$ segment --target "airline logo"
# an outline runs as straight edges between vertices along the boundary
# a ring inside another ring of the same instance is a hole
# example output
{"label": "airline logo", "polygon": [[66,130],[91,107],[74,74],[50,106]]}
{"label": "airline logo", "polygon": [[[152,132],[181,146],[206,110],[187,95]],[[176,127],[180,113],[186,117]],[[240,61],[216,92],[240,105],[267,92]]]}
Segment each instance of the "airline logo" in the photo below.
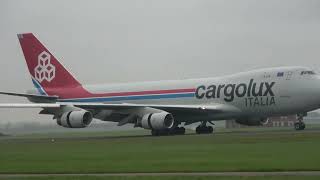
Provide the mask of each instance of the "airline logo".
{"label": "airline logo", "polygon": [[245,102],[245,106],[266,106],[275,105],[275,101],[273,89],[275,82],[259,82],[261,83],[254,82],[254,79],[250,79],[248,84],[244,83],[236,84],[227,84],[211,85],[207,86],[203,85],[196,87],[195,97],[198,99],[211,99],[223,97],[226,102],[232,102],[235,97],[244,97]]}
{"label": "airline logo", "polygon": [[38,64],[34,70],[35,78],[37,80],[40,82],[41,82],[44,80],[48,81],[49,82],[55,78],[55,66],[51,64],[50,59],[51,59],[51,55],[45,51],[44,51],[38,55]]}

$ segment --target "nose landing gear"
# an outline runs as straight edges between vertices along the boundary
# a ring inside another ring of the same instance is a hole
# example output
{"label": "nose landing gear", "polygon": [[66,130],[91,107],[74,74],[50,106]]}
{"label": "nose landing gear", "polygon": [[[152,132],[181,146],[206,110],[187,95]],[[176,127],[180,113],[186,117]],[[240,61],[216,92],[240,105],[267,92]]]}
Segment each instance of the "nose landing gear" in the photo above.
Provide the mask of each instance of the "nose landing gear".
{"label": "nose landing gear", "polygon": [[[199,134],[209,134],[213,133],[213,130],[212,126],[208,126],[206,125],[207,121],[203,121],[196,129],[196,133]],[[214,124],[210,122],[210,123],[214,125]]]}
{"label": "nose landing gear", "polygon": [[294,125],[295,130],[304,130],[306,126],[304,122],[303,121],[303,117],[307,115],[306,113],[302,113],[300,114],[301,113],[297,114],[298,118],[298,122],[295,122]]}

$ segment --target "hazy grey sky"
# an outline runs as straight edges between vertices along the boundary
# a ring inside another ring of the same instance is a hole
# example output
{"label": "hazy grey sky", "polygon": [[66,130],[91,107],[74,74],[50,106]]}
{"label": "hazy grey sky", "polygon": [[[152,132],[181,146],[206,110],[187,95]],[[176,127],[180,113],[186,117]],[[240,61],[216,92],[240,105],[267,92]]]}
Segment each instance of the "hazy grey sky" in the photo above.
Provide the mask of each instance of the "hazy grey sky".
{"label": "hazy grey sky", "polygon": [[[33,32],[62,63],[72,71],[83,84],[127,82],[169,79],[176,79],[206,77],[222,75],[264,67],[295,65],[307,66],[316,68],[320,67],[320,1],[304,0],[218,0],[95,0],[86,1],[72,0],[57,0],[53,1],[45,0],[0,0],[0,90],[23,92],[27,89],[33,88],[20,46],[16,37],[16,33]],[[1,121],[14,120],[24,120],[47,121],[51,118],[36,115],[37,110],[0,110]],[[0,102],[27,102],[19,98],[0,96]]]}

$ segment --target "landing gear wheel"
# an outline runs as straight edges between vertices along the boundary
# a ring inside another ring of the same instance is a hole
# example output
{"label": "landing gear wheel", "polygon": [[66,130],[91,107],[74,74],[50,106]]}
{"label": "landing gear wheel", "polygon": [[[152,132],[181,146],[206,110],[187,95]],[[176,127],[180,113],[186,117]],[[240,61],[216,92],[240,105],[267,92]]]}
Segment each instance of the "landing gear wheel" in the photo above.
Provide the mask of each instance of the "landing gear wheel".
{"label": "landing gear wheel", "polygon": [[186,134],[185,133],[185,128],[183,127],[176,127],[173,132],[173,134],[180,135]]}
{"label": "landing gear wheel", "polygon": [[163,136],[171,134],[170,133],[170,131],[168,130],[151,130],[152,137],[153,136]]}
{"label": "landing gear wheel", "polygon": [[210,126],[198,126],[196,129],[196,133],[199,134],[209,134],[213,133],[213,128]]}
{"label": "landing gear wheel", "polygon": [[159,134],[157,130],[151,130],[152,137],[153,136],[158,136]]}
{"label": "landing gear wheel", "polygon": [[196,128],[196,133],[199,134],[200,134],[201,130],[201,127],[199,126],[197,127]]}
{"label": "landing gear wheel", "polygon": [[174,129],[170,130],[170,135],[184,135],[185,133],[185,128],[183,127],[175,127]]}
{"label": "landing gear wheel", "polygon": [[162,130],[151,130],[152,137],[153,136],[159,136],[174,135],[181,135],[185,134],[185,128],[183,127],[177,127],[173,129],[168,130],[170,129]]}
{"label": "landing gear wheel", "polygon": [[294,125],[295,130],[304,130],[305,128],[305,123],[303,122],[296,122]]}
{"label": "landing gear wheel", "polygon": [[294,123],[294,126],[295,130],[304,130],[306,126],[304,122],[303,121],[303,117],[307,115],[306,113],[300,113],[296,116],[298,116],[298,122]]}

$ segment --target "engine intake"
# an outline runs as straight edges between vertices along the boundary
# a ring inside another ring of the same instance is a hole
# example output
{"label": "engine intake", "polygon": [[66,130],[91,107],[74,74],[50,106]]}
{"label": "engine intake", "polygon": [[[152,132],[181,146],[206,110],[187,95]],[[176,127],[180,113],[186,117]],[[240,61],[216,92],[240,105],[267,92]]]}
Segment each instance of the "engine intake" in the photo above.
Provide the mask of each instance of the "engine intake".
{"label": "engine intake", "polygon": [[172,114],[166,112],[163,112],[159,113],[155,113],[147,114],[142,117],[141,123],[141,127],[146,129],[150,129],[159,130],[169,129],[173,128],[174,124],[174,119],[172,115]]}
{"label": "engine intake", "polygon": [[57,124],[64,127],[69,128],[83,128],[88,126],[92,121],[93,117],[91,112],[82,110],[83,111],[72,111],[62,114],[62,116],[61,117],[57,119]]}
{"label": "engine intake", "polygon": [[268,118],[262,117],[254,117],[249,118],[245,118],[237,119],[235,121],[240,124],[250,126],[260,126],[268,123]]}

